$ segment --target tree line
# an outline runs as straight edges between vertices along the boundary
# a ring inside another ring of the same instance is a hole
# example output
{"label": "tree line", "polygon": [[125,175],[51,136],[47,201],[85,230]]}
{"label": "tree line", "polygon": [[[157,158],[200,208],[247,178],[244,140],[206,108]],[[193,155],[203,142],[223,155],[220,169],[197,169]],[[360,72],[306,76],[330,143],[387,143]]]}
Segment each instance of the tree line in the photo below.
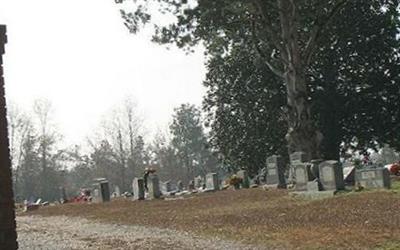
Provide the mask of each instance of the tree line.
{"label": "tree line", "polygon": [[88,136],[86,142],[80,145],[62,146],[62,138],[53,119],[54,111],[50,102],[44,99],[36,100],[32,106],[32,113],[23,110],[15,104],[10,104],[8,110],[10,145],[10,150],[12,158],[14,190],[16,200],[20,202],[26,199],[36,200],[38,198],[54,201],[62,197],[61,188],[65,188],[70,197],[76,195],[81,188],[91,188],[96,178],[108,178],[112,189],[118,186],[122,192],[131,191],[132,178],[137,177],[142,177],[145,167],[155,168],[162,180],[182,181],[186,182],[198,175],[204,175],[208,172],[217,170],[217,159],[208,145],[208,141],[203,128],[201,114],[199,108],[189,104],[183,104],[175,109],[169,131],[165,132],[159,131],[152,141],[145,143],[144,134],[144,121],[139,114],[136,104],[132,98],[126,98],[109,112],[94,130],[93,134]]}

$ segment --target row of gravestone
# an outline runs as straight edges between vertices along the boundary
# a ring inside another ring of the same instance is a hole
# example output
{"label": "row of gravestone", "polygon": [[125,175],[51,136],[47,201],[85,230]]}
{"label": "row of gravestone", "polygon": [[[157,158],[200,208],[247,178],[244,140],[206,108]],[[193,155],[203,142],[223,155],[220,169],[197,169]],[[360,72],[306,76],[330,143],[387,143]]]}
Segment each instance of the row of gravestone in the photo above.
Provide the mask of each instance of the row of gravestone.
{"label": "row of gravestone", "polygon": [[[314,160],[307,162],[305,158],[305,154],[301,152],[296,152],[290,155],[291,165],[291,178],[296,180],[295,191],[323,191],[321,190],[332,191],[343,190],[345,185],[343,170],[342,166],[336,161],[328,161]],[[370,168],[370,169],[355,170],[355,182],[359,185],[366,188],[390,188],[390,178],[388,170],[383,168]],[[281,188],[286,188],[285,167],[281,157],[275,155],[267,158],[266,175],[265,181],[267,185],[274,186]],[[94,201],[110,201],[110,194],[108,181],[104,179],[98,179],[96,183],[97,188],[94,189]],[[148,193],[150,199],[156,199],[161,197],[160,182],[156,174],[150,174],[148,178]],[[144,180],[140,178],[134,178],[132,185],[133,195],[135,200],[143,200],[145,196]],[[218,175],[215,173],[210,173],[206,175],[204,186],[206,191],[216,191],[220,189]],[[242,187],[248,188],[250,184],[248,175],[246,170],[241,170],[236,174],[243,180]],[[195,177],[194,184],[189,184],[189,190],[201,187],[202,178]],[[170,182],[164,183],[168,193],[170,189]],[[183,188],[181,180],[178,184],[178,188],[181,192]]]}
{"label": "row of gravestone", "polygon": [[[150,199],[156,199],[160,198],[162,194],[160,184],[158,177],[154,174],[150,174],[148,178],[147,189],[148,187],[148,194]],[[135,178],[132,183],[133,195],[133,200],[141,200],[145,199],[145,193],[144,180],[140,178]],[[219,181],[217,173],[210,173],[206,175],[205,188],[206,191],[215,191],[219,190]],[[171,184],[168,180],[167,182],[163,183],[163,188],[167,194],[173,190]],[[183,185],[181,181],[178,181],[177,185],[178,191],[183,191]],[[191,189],[190,184],[189,185],[189,189]]]}
{"label": "row of gravestone", "polygon": [[[93,202],[106,202],[110,201],[110,192],[109,183],[105,178],[95,179],[93,195]],[[156,199],[160,198],[162,194],[160,186],[160,182],[158,176],[154,174],[150,174],[148,177],[147,184],[148,194],[150,199]],[[145,186],[143,178],[134,178],[132,183],[133,199],[136,200],[141,200],[145,199]],[[215,173],[211,173],[206,175],[206,181],[205,185],[207,191],[214,191],[219,190],[219,184],[218,175]],[[165,186],[166,192],[169,192],[171,188],[170,181],[163,184]],[[181,181],[177,184],[181,192],[183,189],[183,185]]]}
{"label": "row of gravestone", "polygon": [[[344,172],[346,172],[346,176],[348,176],[348,169],[344,170],[339,162],[331,160],[326,161],[318,160],[312,160],[308,162],[304,153],[302,152],[296,152],[290,155],[290,175],[289,179],[295,180],[295,191],[302,191],[343,190],[345,185],[344,178]],[[359,170],[352,167],[355,172],[355,182],[356,184],[366,188],[390,188],[390,177],[387,169],[381,168],[372,168]],[[265,184],[270,185],[274,185],[280,188],[286,188],[285,166],[280,156],[273,156],[267,158],[267,165],[264,171],[265,177]]]}

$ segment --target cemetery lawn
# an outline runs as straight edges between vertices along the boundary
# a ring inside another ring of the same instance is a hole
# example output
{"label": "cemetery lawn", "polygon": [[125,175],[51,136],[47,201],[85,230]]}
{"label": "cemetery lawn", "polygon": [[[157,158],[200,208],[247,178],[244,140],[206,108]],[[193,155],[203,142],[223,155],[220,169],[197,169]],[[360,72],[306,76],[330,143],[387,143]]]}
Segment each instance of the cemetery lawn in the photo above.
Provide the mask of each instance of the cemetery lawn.
{"label": "cemetery lawn", "polygon": [[175,200],[133,201],[129,199],[119,198],[104,204],[68,204],[46,207],[31,213],[46,216],[64,215],[69,216],[79,216],[89,219],[107,223],[130,224],[173,229],[190,232],[207,237],[217,237],[239,241],[245,244],[253,244],[275,248],[296,249],[400,249],[400,182],[395,182],[393,191],[369,191],[344,193],[332,198],[320,200],[303,200],[289,196],[285,190],[270,190],[266,191],[261,188],[238,190],[228,190],[211,193],[198,194]]}

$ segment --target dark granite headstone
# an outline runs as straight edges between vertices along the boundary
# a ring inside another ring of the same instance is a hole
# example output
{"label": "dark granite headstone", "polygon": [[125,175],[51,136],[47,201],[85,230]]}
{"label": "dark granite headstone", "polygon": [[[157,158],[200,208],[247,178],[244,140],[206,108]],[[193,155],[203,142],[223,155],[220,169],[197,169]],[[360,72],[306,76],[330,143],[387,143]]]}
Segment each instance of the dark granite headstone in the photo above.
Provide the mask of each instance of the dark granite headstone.
{"label": "dark granite headstone", "polygon": [[105,180],[106,181],[102,181],[99,183],[100,189],[100,197],[102,202],[109,202],[110,200],[110,195],[109,182]]}

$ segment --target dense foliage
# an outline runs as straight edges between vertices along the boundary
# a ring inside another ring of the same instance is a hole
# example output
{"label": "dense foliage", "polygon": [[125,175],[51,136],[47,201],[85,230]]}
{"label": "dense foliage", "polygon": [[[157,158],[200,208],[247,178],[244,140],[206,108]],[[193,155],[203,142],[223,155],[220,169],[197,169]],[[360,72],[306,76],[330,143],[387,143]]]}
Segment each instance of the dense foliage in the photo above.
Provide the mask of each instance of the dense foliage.
{"label": "dense foliage", "polygon": [[[384,143],[388,143],[394,147],[399,148],[399,118],[398,113],[400,109],[398,99],[400,95],[399,74],[400,69],[398,52],[399,44],[397,37],[399,26],[397,4],[383,5],[378,1],[361,2],[355,1],[344,10],[332,21],[331,28],[323,39],[326,45],[321,46],[308,72],[309,86],[313,103],[312,111],[317,125],[324,135],[322,143],[322,156],[327,159],[339,159],[340,150],[344,151],[350,147],[356,149],[377,148]],[[267,155],[278,154],[285,155],[286,142],[284,138],[287,128],[284,117],[285,97],[284,83],[259,61],[259,57],[252,46],[243,42],[232,47],[229,53],[222,56],[213,56],[208,63],[208,72],[205,84],[208,90],[205,100],[205,109],[208,113],[209,123],[212,129],[212,139],[214,146],[220,150],[227,160],[233,164],[247,167],[252,170],[263,164]]]}

